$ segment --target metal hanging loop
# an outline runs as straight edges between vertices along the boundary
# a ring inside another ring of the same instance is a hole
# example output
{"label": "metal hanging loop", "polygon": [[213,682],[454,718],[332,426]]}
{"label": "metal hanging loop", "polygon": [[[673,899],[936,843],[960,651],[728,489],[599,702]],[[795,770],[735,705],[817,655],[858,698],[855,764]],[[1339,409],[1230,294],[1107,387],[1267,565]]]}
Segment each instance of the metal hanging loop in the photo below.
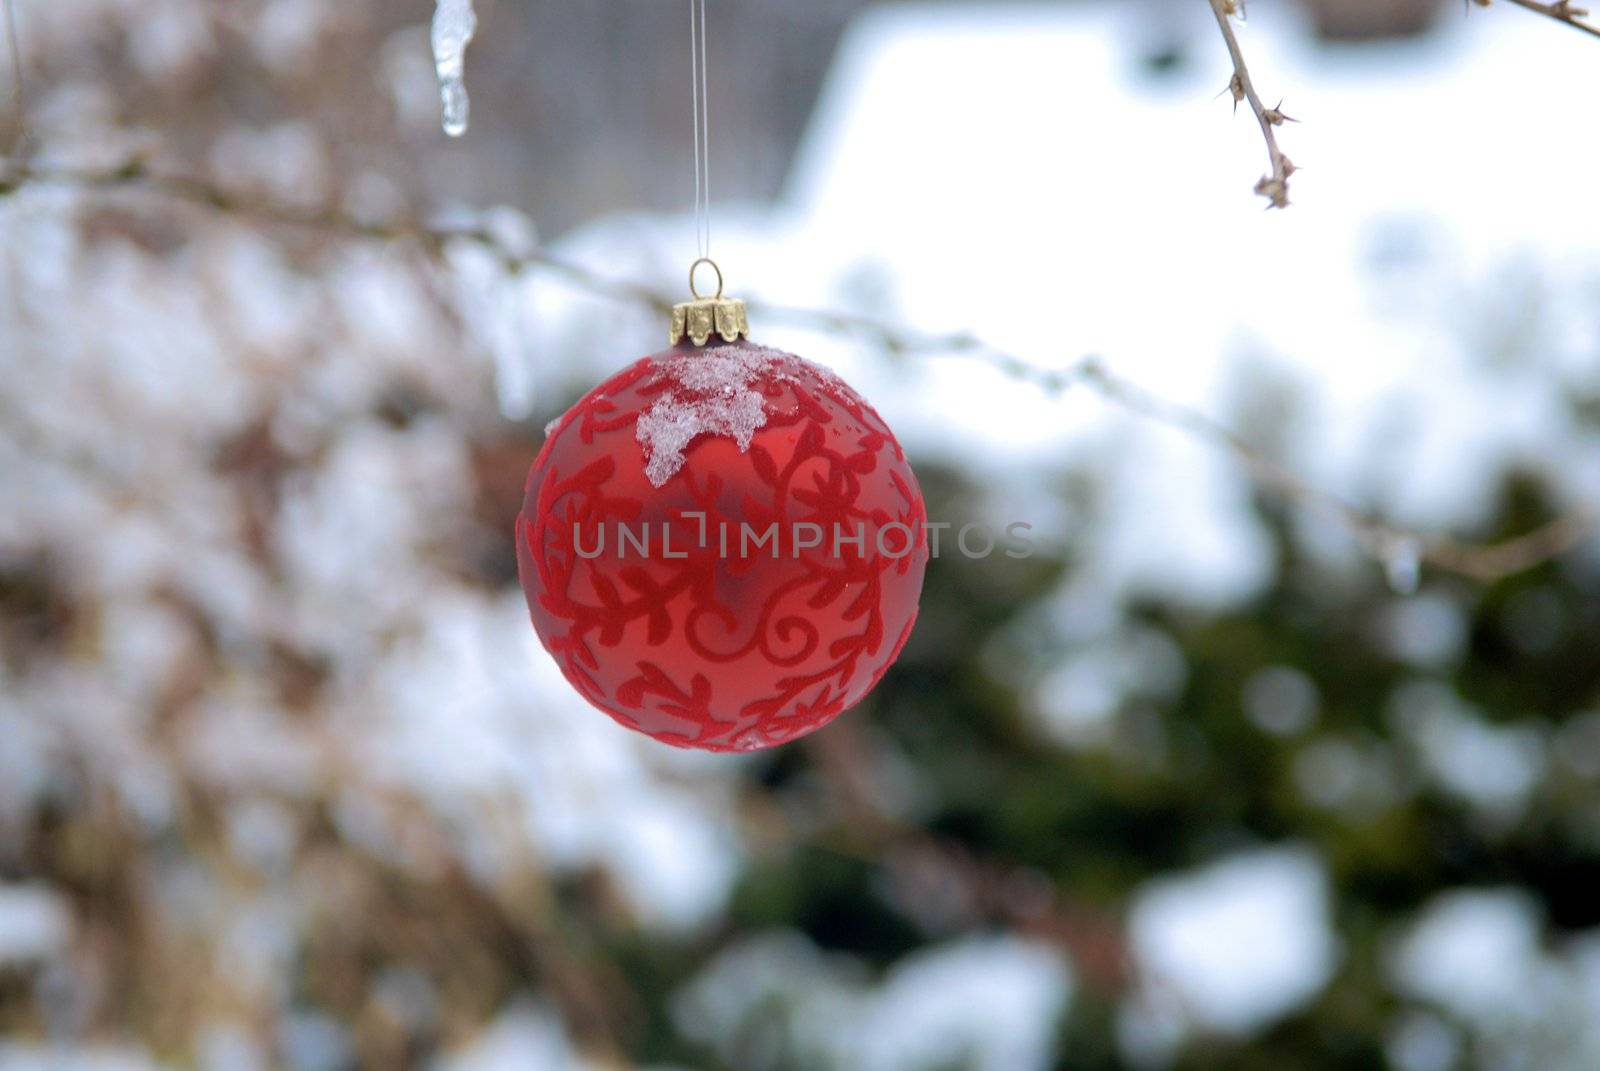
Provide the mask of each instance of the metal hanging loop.
{"label": "metal hanging loop", "polygon": [[[719,265],[709,257],[701,256],[692,263],[689,270],[689,288],[692,296],[698,301],[722,299],[724,289],[724,279]],[[708,265],[716,275],[716,289],[715,294],[708,297],[700,293],[696,283],[697,271],[703,265]]]}
{"label": "metal hanging loop", "polygon": [[[701,256],[690,265],[688,283],[693,300],[673,306],[669,336],[671,344],[677,345],[686,339],[697,347],[706,345],[714,335],[728,344],[749,336],[746,305],[743,301],[724,297],[724,279],[719,265],[711,258]],[[716,290],[712,296],[702,295],[697,286],[698,271],[702,265],[709,266],[716,278]]]}

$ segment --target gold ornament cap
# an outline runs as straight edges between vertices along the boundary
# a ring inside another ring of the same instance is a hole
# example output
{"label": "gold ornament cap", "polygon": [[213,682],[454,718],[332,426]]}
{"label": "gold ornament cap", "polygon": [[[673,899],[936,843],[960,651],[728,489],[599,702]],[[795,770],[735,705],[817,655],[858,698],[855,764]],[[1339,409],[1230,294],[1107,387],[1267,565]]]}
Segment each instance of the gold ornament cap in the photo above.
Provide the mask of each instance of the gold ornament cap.
{"label": "gold ornament cap", "polygon": [[[669,343],[676,346],[686,338],[697,347],[705,346],[714,334],[730,344],[742,337],[748,339],[749,333],[746,305],[742,300],[723,297],[723,276],[717,264],[709,258],[701,257],[692,264],[689,271],[689,287],[694,300],[674,305],[672,310]],[[716,275],[716,293],[709,297],[703,296],[696,287],[696,273],[702,264],[709,266]]]}

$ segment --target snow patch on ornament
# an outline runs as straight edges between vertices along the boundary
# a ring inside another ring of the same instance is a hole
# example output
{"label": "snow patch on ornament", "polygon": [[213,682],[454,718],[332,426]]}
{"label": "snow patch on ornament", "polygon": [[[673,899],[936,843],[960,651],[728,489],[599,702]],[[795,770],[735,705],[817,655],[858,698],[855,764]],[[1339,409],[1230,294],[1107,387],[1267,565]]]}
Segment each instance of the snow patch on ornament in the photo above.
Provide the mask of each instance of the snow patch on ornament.
{"label": "snow patch on ornament", "polygon": [[662,487],[683,467],[687,446],[701,434],[721,435],[732,439],[742,453],[747,450],[756,431],[766,424],[768,411],[760,383],[794,379],[784,365],[797,359],[780,351],[754,345],[730,345],[679,354],[662,363],[658,373],[648,386],[668,384],[670,389],[636,420],[636,439],[646,451],[646,476],[654,487]]}

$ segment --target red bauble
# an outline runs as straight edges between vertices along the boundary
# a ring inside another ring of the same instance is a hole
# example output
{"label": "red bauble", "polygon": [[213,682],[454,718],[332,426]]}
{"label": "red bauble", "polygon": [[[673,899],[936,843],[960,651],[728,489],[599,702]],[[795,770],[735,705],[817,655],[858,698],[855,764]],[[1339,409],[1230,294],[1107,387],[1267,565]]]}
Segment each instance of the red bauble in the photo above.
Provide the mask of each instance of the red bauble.
{"label": "red bauble", "polygon": [[927,558],[924,501],[901,447],[879,414],[836,375],[793,355],[740,342],[698,349],[687,343],[639,361],[590,392],[555,424],[530,472],[517,532],[519,570],[535,629],[575,689],[621,724],[677,746],[737,752],[775,745],[816,730],[864,697],[895,659],[913,627]]}

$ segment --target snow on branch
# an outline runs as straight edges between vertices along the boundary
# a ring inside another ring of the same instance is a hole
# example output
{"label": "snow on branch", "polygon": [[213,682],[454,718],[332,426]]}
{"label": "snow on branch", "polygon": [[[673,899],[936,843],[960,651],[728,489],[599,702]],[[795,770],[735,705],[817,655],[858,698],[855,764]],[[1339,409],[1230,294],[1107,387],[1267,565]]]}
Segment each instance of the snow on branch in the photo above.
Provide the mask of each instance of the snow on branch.
{"label": "snow on branch", "polygon": [[[747,304],[766,318],[829,335],[858,337],[895,353],[959,355],[984,362],[1053,396],[1079,386],[1135,415],[1172,428],[1231,454],[1260,489],[1341,526],[1367,555],[1384,566],[1393,584],[1411,587],[1421,565],[1487,584],[1519,574],[1559,557],[1600,533],[1600,503],[1578,508],[1524,534],[1498,542],[1479,543],[1387,524],[1335,495],[1312,486],[1227,427],[1201,411],[1166,400],[1109,370],[1098,357],[1086,357],[1066,369],[1046,369],[991,345],[971,333],[925,334],[851,313],[786,307],[750,299]],[[453,243],[469,243],[490,253],[512,275],[538,268],[592,294],[645,305],[666,315],[675,300],[644,284],[605,276],[537,245],[515,249],[488,226],[447,227],[423,222],[415,216],[374,223],[338,209],[310,210],[243,196],[203,179],[155,171],[138,159],[107,169],[52,168],[7,164],[0,158],[0,198],[31,186],[65,186],[88,190],[134,190],[193,204],[230,216],[273,225],[315,229],[352,238],[413,243],[430,257],[442,257]]]}

